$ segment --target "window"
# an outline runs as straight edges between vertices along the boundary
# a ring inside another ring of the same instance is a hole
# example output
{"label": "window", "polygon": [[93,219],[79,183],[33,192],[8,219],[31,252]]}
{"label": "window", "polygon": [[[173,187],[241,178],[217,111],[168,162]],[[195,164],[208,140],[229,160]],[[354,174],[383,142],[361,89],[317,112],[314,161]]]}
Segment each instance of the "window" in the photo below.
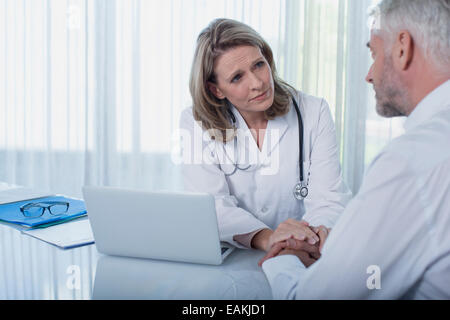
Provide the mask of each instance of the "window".
{"label": "window", "polygon": [[372,89],[363,81],[371,61],[365,45],[370,35],[366,23],[369,0],[249,0],[245,1],[227,0],[152,1],[140,0],[48,0],[32,1],[3,0],[0,5],[0,93],[0,181],[33,186],[44,186],[79,195],[81,186],[89,182],[150,188],[171,188],[179,183],[176,168],[170,160],[173,133],[178,126],[178,118],[182,109],[191,105],[188,83],[191,63],[198,34],[213,18],[226,17],[240,20],[256,29],[271,44],[280,76],[304,92],[326,98],[335,118],[345,180],[355,192],[359,188],[365,167],[388,139],[401,133],[401,125],[397,121],[383,120],[375,115]]}

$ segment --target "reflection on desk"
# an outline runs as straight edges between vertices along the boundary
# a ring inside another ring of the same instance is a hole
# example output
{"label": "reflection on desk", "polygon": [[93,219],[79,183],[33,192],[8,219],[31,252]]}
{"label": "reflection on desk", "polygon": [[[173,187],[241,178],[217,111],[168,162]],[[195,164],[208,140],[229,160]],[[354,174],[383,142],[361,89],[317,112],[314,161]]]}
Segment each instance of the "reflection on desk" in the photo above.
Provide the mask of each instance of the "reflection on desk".
{"label": "reflection on desk", "polygon": [[63,250],[44,242],[24,234],[13,228],[0,224],[0,299],[34,299],[38,300],[61,299],[71,299],[83,300],[91,298],[96,265],[99,255],[94,245],[86,246],[68,250]]}
{"label": "reflection on desk", "polygon": [[215,266],[107,256],[100,255],[94,245],[64,250],[23,234],[19,231],[0,224],[0,299],[170,299],[272,299],[270,287],[261,268],[257,266],[257,262],[265,253],[254,250],[234,250],[221,266]]}
{"label": "reflection on desk", "polygon": [[93,299],[180,299],[223,300],[246,299],[250,300],[259,299],[272,299],[270,287],[262,270],[258,267],[257,262],[264,254],[254,250],[234,250],[221,266],[215,266],[185,263],[161,261],[148,259],[138,259],[108,256],[102,256],[98,261],[93,294]]}

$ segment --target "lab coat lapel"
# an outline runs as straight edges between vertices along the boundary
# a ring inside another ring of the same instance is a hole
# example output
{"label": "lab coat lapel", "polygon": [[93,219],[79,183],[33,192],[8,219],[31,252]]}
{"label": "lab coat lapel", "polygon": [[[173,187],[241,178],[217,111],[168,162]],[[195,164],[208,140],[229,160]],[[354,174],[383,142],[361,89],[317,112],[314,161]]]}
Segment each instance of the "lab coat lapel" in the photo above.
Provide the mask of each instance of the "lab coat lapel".
{"label": "lab coat lapel", "polygon": [[278,117],[274,119],[269,121],[264,139],[263,147],[262,151],[263,157],[270,157],[275,148],[276,148],[285,134],[289,126],[285,116]]}
{"label": "lab coat lapel", "polygon": [[[236,119],[236,123],[235,124],[236,128],[240,131],[243,131],[248,130],[248,127],[245,121],[237,109],[233,106],[232,109],[232,111]],[[239,142],[243,142],[244,137],[242,134],[238,134],[238,138]]]}
{"label": "lab coat lapel", "polygon": [[256,142],[255,144],[253,137],[247,124],[237,109],[233,105],[232,110],[232,111],[236,119],[236,128],[238,129],[237,136],[238,143],[240,147],[245,146],[245,150],[247,154],[251,151],[251,152],[255,152],[254,148],[253,147],[255,146],[257,150]]}

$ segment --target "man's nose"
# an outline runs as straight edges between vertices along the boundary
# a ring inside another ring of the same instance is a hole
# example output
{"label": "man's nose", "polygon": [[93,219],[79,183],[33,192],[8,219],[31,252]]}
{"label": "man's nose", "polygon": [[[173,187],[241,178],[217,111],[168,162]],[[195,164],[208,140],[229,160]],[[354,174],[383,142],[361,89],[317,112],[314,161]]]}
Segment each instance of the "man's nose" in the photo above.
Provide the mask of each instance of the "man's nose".
{"label": "man's nose", "polygon": [[365,80],[367,81],[365,82],[372,83],[373,83],[372,72],[373,66],[371,66],[367,74]]}

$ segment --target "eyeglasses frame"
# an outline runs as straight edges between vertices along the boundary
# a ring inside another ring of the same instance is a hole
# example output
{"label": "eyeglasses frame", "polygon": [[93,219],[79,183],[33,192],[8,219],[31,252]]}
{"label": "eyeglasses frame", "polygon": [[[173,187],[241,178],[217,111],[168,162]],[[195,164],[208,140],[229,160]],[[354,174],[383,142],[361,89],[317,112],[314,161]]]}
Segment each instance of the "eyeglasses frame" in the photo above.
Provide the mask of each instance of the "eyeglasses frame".
{"label": "eyeglasses frame", "polygon": [[[25,204],[20,207],[20,210],[25,217],[28,218],[36,218],[40,217],[44,215],[46,209],[48,210],[51,215],[56,216],[61,215],[67,213],[68,210],[70,205],[69,202],[53,201],[44,201],[40,202],[32,202]],[[26,215],[25,212],[28,208],[32,208],[30,207],[39,207],[43,209],[40,215],[31,217]],[[57,214],[52,213],[51,208],[51,207],[57,205],[65,205],[67,210],[63,213]],[[51,205],[44,206],[41,204],[49,204]]]}

